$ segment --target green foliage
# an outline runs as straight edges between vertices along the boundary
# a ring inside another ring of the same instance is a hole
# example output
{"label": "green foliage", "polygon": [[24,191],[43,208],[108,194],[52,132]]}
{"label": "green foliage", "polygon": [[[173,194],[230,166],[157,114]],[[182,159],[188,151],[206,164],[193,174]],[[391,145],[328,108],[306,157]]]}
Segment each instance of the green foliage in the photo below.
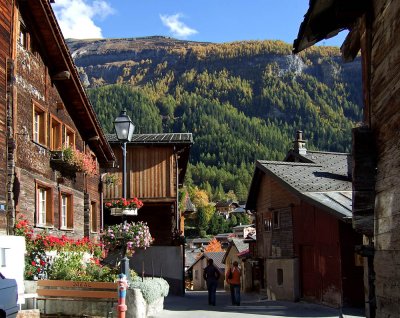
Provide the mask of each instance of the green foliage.
{"label": "green foliage", "polygon": [[48,279],[59,280],[67,280],[101,282],[112,282],[116,280],[118,273],[118,269],[111,269],[105,266],[100,266],[96,261],[92,260],[87,263],[83,263],[84,253],[66,252],[61,252],[55,257],[48,275]]}
{"label": "green foliage", "polygon": [[[198,228],[200,232],[206,232],[208,228],[208,221],[206,211],[204,207],[199,207],[197,211],[197,228]],[[206,235],[202,235],[203,237]]]}
{"label": "green foliage", "polygon": [[[291,55],[291,46],[280,41],[250,41],[219,44],[182,42],[168,39],[156,40],[168,42],[161,51],[150,39],[141,47],[135,49],[139,54],[132,54],[132,60],[118,62],[112,70],[121,72],[118,85],[115,74],[102,74],[102,80],[92,81],[92,87],[88,92],[100,120],[106,131],[111,132],[114,119],[122,108],[126,108],[136,126],[136,132],[146,133],[167,132],[193,132],[194,141],[186,178],[186,185],[196,185],[205,190],[211,200],[223,199],[229,190],[233,190],[238,200],[247,200],[247,193],[254,169],[254,162],[259,159],[268,160],[282,160],[291,146],[296,130],[303,130],[307,141],[306,149],[343,152],[351,151],[351,129],[361,119],[362,107],[360,61],[342,65],[339,49],[335,48],[314,47],[296,56]],[[88,66],[85,70],[90,78],[96,77],[92,70]],[[96,83],[107,83],[108,85],[94,88]]]}
{"label": "green foliage", "polygon": [[161,278],[153,278],[147,277],[143,278],[143,282],[141,277],[136,276],[131,280],[129,288],[131,289],[136,288],[140,289],[145,300],[148,305],[152,303],[161,297],[167,297],[169,290],[169,285],[165,279]]}
{"label": "green foliage", "polygon": [[135,133],[157,133],[162,131],[162,124],[158,109],[155,104],[142,90],[131,87],[127,85],[110,85],[90,90],[88,91],[88,95],[94,107],[98,117],[102,124],[102,125],[106,132],[111,133],[114,131],[113,123],[114,119],[118,116],[121,110],[126,109],[135,126]]}

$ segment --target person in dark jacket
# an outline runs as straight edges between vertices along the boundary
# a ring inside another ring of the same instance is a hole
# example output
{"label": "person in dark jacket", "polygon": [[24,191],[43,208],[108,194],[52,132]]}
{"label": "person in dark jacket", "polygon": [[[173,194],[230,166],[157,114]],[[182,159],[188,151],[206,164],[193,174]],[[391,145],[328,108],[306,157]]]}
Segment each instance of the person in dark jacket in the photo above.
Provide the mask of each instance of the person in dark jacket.
{"label": "person in dark jacket", "polygon": [[213,263],[213,259],[209,259],[207,267],[205,267],[203,274],[203,278],[204,278],[207,284],[208,294],[208,301],[209,305],[211,305],[215,306],[216,304],[216,291],[218,283],[218,281],[220,277],[220,273],[218,269]]}

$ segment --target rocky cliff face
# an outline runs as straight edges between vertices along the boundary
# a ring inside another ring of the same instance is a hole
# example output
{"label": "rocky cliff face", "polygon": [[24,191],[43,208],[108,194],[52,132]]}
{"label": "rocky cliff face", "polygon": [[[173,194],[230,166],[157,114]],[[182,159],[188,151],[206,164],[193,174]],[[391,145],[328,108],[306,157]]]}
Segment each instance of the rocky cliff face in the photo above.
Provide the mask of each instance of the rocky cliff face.
{"label": "rocky cliff face", "polygon": [[199,72],[206,70],[210,72],[226,69],[233,75],[252,80],[257,80],[255,74],[261,74],[265,69],[267,65],[274,65],[273,70],[277,76],[281,76],[289,72],[295,76],[303,72],[317,77],[322,82],[329,85],[339,78],[350,78],[355,74],[359,75],[361,71],[359,61],[344,64],[341,60],[338,50],[326,55],[322,55],[314,52],[308,54],[292,55],[290,45],[278,41],[242,42],[224,44],[184,41],[166,37],[156,36],[140,38],[120,39],[66,40],[80,73],[84,85],[90,88],[115,83],[129,83],[133,85],[142,85],[157,77],[172,71],[176,78],[187,70],[194,69]]}

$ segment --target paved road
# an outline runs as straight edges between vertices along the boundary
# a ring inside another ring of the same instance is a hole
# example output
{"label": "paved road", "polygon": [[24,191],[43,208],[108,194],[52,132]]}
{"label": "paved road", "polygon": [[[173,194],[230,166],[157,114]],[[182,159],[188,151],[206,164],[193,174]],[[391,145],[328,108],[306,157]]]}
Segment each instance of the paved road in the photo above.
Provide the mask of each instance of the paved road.
{"label": "paved road", "polygon": [[[224,291],[217,291],[217,306],[208,306],[207,291],[189,291],[184,297],[172,296],[167,297],[164,304],[164,311],[153,317],[156,318],[231,318],[253,318],[257,317],[270,318],[280,318],[284,317],[293,318],[327,318],[340,317],[340,311],[332,308],[301,302],[296,303],[277,301],[269,301],[264,299],[260,299],[260,296],[256,294],[242,294],[241,307],[230,305],[230,295]],[[348,309],[344,311],[343,318],[358,318],[365,317],[360,310],[352,310]]]}

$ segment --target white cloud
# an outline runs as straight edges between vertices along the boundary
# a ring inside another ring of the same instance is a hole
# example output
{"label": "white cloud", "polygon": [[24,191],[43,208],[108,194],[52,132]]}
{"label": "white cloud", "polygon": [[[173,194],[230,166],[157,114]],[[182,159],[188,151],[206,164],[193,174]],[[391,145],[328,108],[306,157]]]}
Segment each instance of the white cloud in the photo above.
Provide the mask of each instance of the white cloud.
{"label": "white cloud", "polygon": [[160,18],[163,24],[168,27],[173,36],[181,38],[186,38],[194,34],[198,34],[198,31],[189,27],[181,21],[179,19],[183,17],[180,13],[173,15],[160,15]]}
{"label": "white cloud", "polygon": [[57,0],[53,5],[53,9],[56,15],[59,24],[65,38],[75,38],[79,39],[92,38],[101,38],[103,37],[101,28],[95,24],[94,19],[95,18],[103,19],[114,12],[111,6],[104,0],[96,0],[92,1],[86,0]]}

